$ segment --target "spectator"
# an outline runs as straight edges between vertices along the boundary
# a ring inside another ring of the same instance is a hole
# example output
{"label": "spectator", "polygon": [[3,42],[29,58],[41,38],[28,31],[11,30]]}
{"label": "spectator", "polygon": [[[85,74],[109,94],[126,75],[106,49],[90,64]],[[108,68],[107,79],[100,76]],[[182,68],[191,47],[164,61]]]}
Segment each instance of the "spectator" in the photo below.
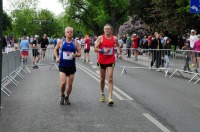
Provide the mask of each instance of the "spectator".
{"label": "spectator", "polygon": [[27,58],[29,54],[28,50],[29,52],[29,43],[25,36],[24,35],[23,39],[20,44],[21,48],[21,52],[22,58],[25,60],[23,61],[27,61]]}
{"label": "spectator", "polygon": [[169,38],[167,38],[163,47],[165,49],[164,52],[165,66],[165,73],[167,76],[169,65],[170,60],[171,46],[171,39]]}
{"label": "spectator", "polygon": [[83,62],[86,63],[86,56],[88,60],[89,63],[90,61],[90,40],[89,35],[87,35],[85,36],[85,40],[84,45],[85,43],[84,48],[84,58]]}
{"label": "spectator", "polygon": [[198,72],[197,68],[199,68],[200,64],[200,33],[198,36],[198,40],[194,43],[193,50],[195,51],[195,55],[196,59],[197,59],[195,72],[199,73]]}
{"label": "spectator", "polygon": [[7,43],[5,37],[2,37],[2,49],[4,53],[5,51],[6,46],[7,48]]}
{"label": "spectator", "polygon": [[[190,47],[193,48],[194,47],[194,43],[198,40],[198,36],[196,34],[196,30],[192,29],[191,32],[191,34],[189,38],[190,42]],[[193,68],[196,64],[196,59],[193,53],[192,56],[192,64],[193,62],[192,66]]]}
{"label": "spectator", "polygon": [[132,44],[133,52],[135,53],[133,53],[135,57],[135,61],[137,61],[138,60],[137,55],[138,57],[138,52],[139,40],[138,36],[135,34],[133,34],[132,37]]}
{"label": "spectator", "polygon": [[191,58],[191,51],[189,51],[193,48],[190,47],[190,41],[188,40],[186,41],[185,42],[185,43],[183,47],[182,46],[182,50],[186,50],[185,55],[185,64],[183,70],[186,71],[188,71],[186,70],[190,71],[189,62]]}
{"label": "spectator", "polygon": [[131,56],[131,48],[130,50],[131,46],[132,41],[131,38],[129,34],[127,34],[126,37],[126,48],[128,49],[126,49],[128,56],[127,54],[127,58],[130,58]]}
{"label": "spectator", "polygon": [[[152,40],[151,44],[150,48],[151,47],[152,50],[153,48],[152,59],[150,67],[151,65],[151,68],[156,60],[156,68],[159,68],[161,64],[161,51],[158,49],[162,49],[162,44],[161,43],[160,36],[161,35],[157,34],[155,35],[155,39]],[[161,71],[157,69],[156,71]]]}

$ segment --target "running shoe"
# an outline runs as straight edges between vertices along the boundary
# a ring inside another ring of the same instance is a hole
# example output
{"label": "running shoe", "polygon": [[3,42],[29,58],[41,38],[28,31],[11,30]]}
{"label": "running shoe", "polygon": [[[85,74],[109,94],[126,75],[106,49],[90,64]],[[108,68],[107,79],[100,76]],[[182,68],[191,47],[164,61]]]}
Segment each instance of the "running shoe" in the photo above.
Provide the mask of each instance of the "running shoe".
{"label": "running shoe", "polygon": [[101,93],[100,102],[104,102],[105,100],[105,96],[106,95],[102,94]]}
{"label": "running shoe", "polygon": [[69,101],[69,97],[67,95],[65,98],[65,102],[68,106],[69,105],[72,103]]}
{"label": "running shoe", "polygon": [[112,99],[110,98],[108,98],[108,105],[113,105],[114,103]]}
{"label": "running shoe", "polygon": [[64,103],[65,97],[63,96],[61,96],[60,101],[60,105],[64,105]]}

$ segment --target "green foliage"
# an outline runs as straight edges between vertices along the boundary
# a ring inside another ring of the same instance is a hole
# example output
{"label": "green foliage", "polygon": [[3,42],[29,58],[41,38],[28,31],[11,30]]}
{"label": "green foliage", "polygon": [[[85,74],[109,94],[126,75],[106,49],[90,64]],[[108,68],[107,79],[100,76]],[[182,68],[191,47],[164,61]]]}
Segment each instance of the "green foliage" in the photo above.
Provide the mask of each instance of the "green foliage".
{"label": "green foliage", "polygon": [[117,32],[119,25],[126,21],[128,17],[127,12],[128,12],[127,8],[129,5],[129,0],[114,0],[110,1],[106,0],[59,0],[64,4],[66,4],[66,16],[69,18],[74,19],[77,24],[82,25],[87,29],[91,30],[96,34],[98,35],[102,33],[104,24],[109,23],[113,25],[115,35]]}
{"label": "green foliage", "polygon": [[199,18],[200,20],[199,14],[190,14],[189,11],[190,8],[189,5],[190,0],[59,0],[65,8],[65,13],[63,16],[57,17],[51,12],[47,10],[36,10],[37,8],[38,0],[12,0],[11,7],[13,10],[10,17],[4,12],[4,33],[10,32],[18,36],[24,35],[24,29],[26,29],[26,35],[33,35],[37,34],[41,36],[46,33],[50,36],[62,36],[66,26],[72,26],[74,29],[74,36],[79,36],[78,32],[82,32],[83,35],[87,34],[94,35],[92,34],[99,35],[103,33],[103,27],[106,23],[110,23],[113,26],[114,34],[117,34],[120,26],[128,20],[130,16],[133,18],[141,18],[145,23],[145,29],[152,31],[161,31],[166,27],[172,34],[181,34],[192,28],[196,29],[200,29]]}
{"label": "green foliage", "polygon": [[9,29],[12,29],[12,26],[11,19],[6,12],[3,12],[3,31],[5,31]]}

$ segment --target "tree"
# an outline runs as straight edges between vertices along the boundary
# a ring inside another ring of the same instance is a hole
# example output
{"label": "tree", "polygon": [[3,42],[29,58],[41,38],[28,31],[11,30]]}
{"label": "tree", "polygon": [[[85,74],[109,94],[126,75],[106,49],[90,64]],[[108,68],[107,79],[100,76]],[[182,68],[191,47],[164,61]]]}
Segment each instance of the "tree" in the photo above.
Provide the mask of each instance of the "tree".
{"label": "tree", "polygon": [[44,9],[42,11],[41,9],[38,13],[37,21],[39,22],[40,27],[41,27],[39,31],[38,31],[40,35],[44,34],[45,32],[48,36],[52,36],[55,32],[56,23],[55,25],[54,21],[54,15],[51,11]]}
{"label": "tree", "polygon": [[12,29],[12,26],[11,19],[6,12],[3,12],[3,31],[5,31],[9,29]]}
{"label": "tree", "polygon": [[86,28],[87,29],[92,29],[94,33],[94,34],[98,35],[102,33],[103,26],[107,23],[108,23],[112,24],[114,32],[114,34],[117,34],[119,26],[128,19],[127,13],[128,13],[127,7],[129,6],[129,0],[103,0],[60,0],[61,3],[65,4],[66,10],[66,14],[69,18],[73,19],[78,23],[79,23],[83,24]]}
{"label": "tree", "polygon": [[37,15],[37,11],[36,13],[35,11],[31,9],[27,9],[19,10],[17,9],[12,12],[13,24],[13,33],[14,31],[15,35],[19,36],[26,35],[32,35],[36,34],[37,31],[40,27],[38,25],[34,25],[32,22],[32,20],[36,19]]}

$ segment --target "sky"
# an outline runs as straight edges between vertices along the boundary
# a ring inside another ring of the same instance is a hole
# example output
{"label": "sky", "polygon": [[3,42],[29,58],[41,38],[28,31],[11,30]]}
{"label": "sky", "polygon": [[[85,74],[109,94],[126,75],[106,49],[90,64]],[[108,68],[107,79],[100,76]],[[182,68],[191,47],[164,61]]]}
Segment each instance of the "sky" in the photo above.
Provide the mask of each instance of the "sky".
{"label": "sky", "polygon": [[[58,2],[58,0],[39,0],[38,8],[41,9],[47,9],[53,12],[54,13],[56,14],[54,15],[58,15],[64,11],[63,7],[62,7],[61,3]],[[7,11],[9,11],[9,4],[8,4],[10,0],[3,0],[3,9]]]}

